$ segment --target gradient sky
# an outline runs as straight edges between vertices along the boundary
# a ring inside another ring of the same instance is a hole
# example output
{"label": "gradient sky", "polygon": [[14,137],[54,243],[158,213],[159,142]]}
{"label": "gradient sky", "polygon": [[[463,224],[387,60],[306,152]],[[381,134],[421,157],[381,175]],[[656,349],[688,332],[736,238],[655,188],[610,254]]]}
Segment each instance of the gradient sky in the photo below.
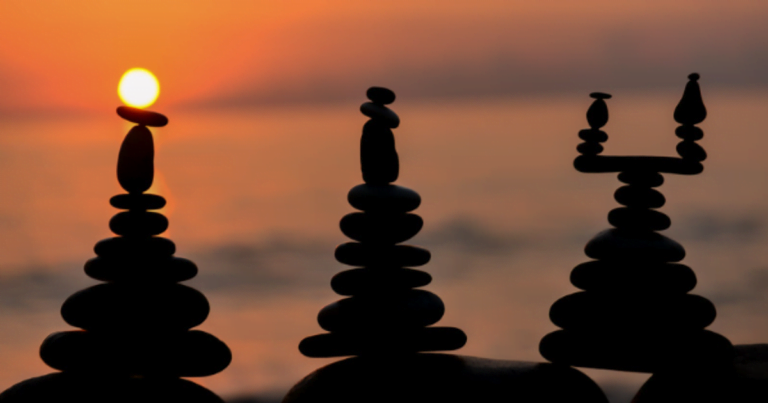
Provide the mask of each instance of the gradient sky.
{"label": "gradient sky", "polygon": [[321,102],[356,97],[360,88],[375,84],[398,88],[398,93],[411,98],[491,96],[624,88],[647,89],[679,85],[680,76],[699,70],[711,86],[746,88],[768,86],[768,3],[756,0],[704,1],[675,0],[617,1],[612,0],[556,1],[477,0],[470,2],[392,0],[385,2],[294,0],[289,1],[211,0],[118,1],[114,0],[2,0],[0,8],[0,112],[67,110],[103,110],[119,103],[115,90],[120,75],[130,67],[144,67],[156,72],[163,86],[159,106],[236,106],[293,102]]}

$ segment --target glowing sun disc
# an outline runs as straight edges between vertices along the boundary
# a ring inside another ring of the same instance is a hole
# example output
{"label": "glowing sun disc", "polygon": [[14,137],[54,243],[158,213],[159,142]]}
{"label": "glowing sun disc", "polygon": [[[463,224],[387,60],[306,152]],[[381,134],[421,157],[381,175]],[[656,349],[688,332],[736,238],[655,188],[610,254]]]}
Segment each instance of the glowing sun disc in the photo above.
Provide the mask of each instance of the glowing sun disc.
{"label": "glowing sun disc", "polygon": [[141,68],[132,68],[123,74],[120,80],[118,88],[118,94],[122,101],[129,106],[140,108],[144,108],[153,104],[159,96],[159,83],[156,77],[148,70]]}

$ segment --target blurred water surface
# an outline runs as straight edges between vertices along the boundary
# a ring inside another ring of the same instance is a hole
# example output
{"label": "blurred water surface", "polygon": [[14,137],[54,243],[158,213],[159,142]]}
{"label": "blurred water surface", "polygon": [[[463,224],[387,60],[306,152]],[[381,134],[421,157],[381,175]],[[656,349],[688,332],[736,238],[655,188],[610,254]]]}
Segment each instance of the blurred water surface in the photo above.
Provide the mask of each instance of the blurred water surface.
{"label": "blurred water surface", "polygon": [[[353,210],[346,202],[346,191],[360,182],[358,144],[364,118],[354,102],[328,105],[226,110],[166,111],[171,125],[155,131],[157,179],[153,191],[168,197],[169,230],[165,235],[177,242],[177,255],[197,261],[201,275],[188,282],[208,296],[213,310],[202,327],[228,343],[235,357],[230,368],[215,376],[196,380],[224,396],[279,395],[313,369],[332,361],[304,358],[296,348],[302,337],[321,332],[315,315],[326,304],[340,298],[329,287],[331,275],[345,268],[333,260],[333,247],[346,240],[337,227],[340,217]],[[440,323],[465,329],[470,341],[460,354],[541,362],[537,341],[553,328],[547,313],[553,301],[575,290],[569,283],[570,270],[585,259],[582,246],[596,233],[608,226],[606,215],[616,204],[611,195],[620,184],[613,175],[584,175],[571,167],[590,98],[573,96],[422,102],[397,101],[393,106],[403,123],[395,132],[401,160],[400,184],[420,192],[424,203],[416,212],[426,220],[424,230],[409,242],[431,249],[434,260],[424,268],[435,277],[427,288],[445,300],[446,314]],[[0,120],[0,293],[0,390],[26,378],[52,372],[38,359],[38,347],[48,333],[69,328],[59,316],[59,305],[73,292],[94,283],[81,270],[97,241],[110,235],[107,223],[114,212],[107,199],[120,191],[115,177],[116,151],[130,126],[108,110],[102,116],[37,119],[23,117]],[[703,174],[692,177],[668,176],[662,188],[673,225],[665,233],[684,244],[688,253],[685,261],[699,276],[696,292],[714,301],[720,313],[712,328],[738,343],[768,342],[768,314],[765,308],[768,270],[768,187],[764,186],[768,172],[767,93],[710,91],[702,83],[710,117],[701,125],[706,135],[700,143],[710,153]],[[619,94],[609,101],[610,117],[605,154],[675,155],[673,110],[683,89],[679,92]],[[629,397],[647,376],[587,370],[618,402]]]}

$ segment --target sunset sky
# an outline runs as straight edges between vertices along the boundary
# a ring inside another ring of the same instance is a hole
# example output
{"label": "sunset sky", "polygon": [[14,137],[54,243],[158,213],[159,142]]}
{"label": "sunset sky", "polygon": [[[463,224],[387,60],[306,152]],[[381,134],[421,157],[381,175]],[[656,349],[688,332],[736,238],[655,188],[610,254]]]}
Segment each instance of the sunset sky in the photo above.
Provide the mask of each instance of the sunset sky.
{"label": "sunset sky", "polygon": [[398,93],[410,97],[503,96],[593,89],[654,88],[676,85],[680,76],[697,69],[712,85],[728,87],[762,87],[768,85],[768,3],[754,0],[713,1],[685,0],[616,1],[612,0],[569,1],[478,0],[469,2],[395,0],[383,2],[365,2],[349,0],[307,1],[210,0],[122,1],[92,0],[0,1],[0,111],[102,110],[116,104],[115,82],[129,67],[145,67],[155,72],[164,86],[158,106],[240,106],[292,102],[325,102],[352,97],[360,87],[375,83],[403,89]]}

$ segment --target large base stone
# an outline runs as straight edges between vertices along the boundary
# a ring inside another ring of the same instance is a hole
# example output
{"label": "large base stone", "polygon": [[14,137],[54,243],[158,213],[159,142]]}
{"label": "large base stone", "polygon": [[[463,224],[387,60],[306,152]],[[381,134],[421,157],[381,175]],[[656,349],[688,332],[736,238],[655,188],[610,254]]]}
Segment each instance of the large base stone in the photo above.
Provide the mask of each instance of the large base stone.
{"label": "large base stone", "polygon": [[408,355],[381,357],[356,357],[343,360],[321,368],[306,377],[291,389],[282,403],[318,402],[349,403],[395,402],[402,403],[447,402],[562,402],[607,403],[607,399],[597,385],[585,375],[574,368],[546,363],[507,361],[443,354],[414,354]]}
{"label": "large base stone", "polygon": [[47,375],[30,379],[17,384],[0,394],[0,403],[76,402],[81,403],[164,403],[173,402],[196,403],[224,403],[217,395],[203,387],[186,380],[174,378],[105,377],[89,374],[54,373]]}

